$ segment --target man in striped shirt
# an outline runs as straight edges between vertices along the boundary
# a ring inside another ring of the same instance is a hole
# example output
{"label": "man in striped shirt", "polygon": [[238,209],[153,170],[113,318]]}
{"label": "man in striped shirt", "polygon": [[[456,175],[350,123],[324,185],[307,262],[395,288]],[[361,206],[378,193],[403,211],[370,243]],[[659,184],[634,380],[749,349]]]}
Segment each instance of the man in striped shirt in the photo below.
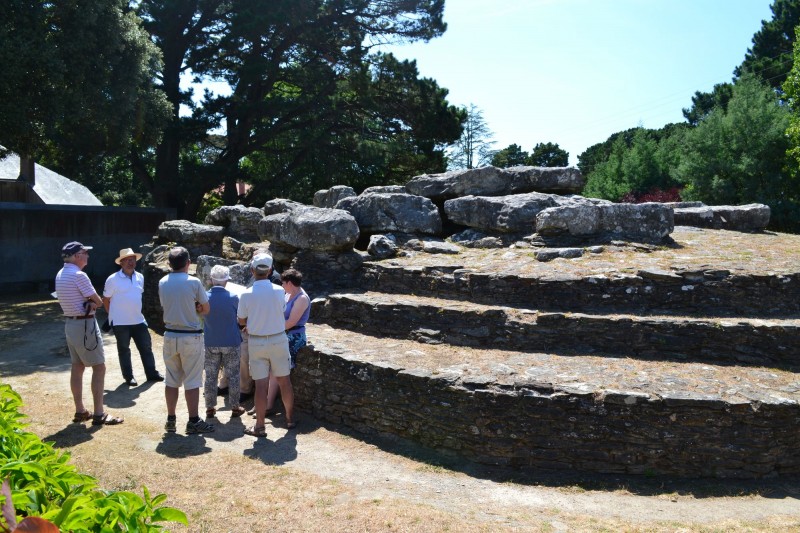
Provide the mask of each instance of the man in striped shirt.
{"label": "man in striped shirt", "polygon": [[[71,371],[70,384],[75,406],[74,422],[84,422],[92,419],[92,425],[114,425],[122,423],[123,419],[109,415],[104,410],[103,403],[104,381],[106,369],[102,340],[95,316],[96,309],[102,306],[102,300],[93,287],[89,278],[82,270],[88,263],[88,250],[93,248],[74,241],[65,245],[62,249],[63,268],[56,275],[55,286],[58,299],[65,316],[65,334],[71,359]],[[83,375],[86,367],[92,367],[91,389],[93,400],[93,413],[87,410],[83,402]]]}

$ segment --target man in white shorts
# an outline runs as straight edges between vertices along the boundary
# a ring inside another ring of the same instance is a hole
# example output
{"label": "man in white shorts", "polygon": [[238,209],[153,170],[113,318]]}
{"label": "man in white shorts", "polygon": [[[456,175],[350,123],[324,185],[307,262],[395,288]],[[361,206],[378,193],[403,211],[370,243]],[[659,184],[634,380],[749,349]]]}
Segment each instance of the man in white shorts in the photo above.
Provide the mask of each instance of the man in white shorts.
{"label": "man in white shorts", "polygon": [[245,326],[249,337],[250,371],[256,386],[255,397],[256,425],[245,429],[246,434],[259,437],[266,436],[265,423],[268,381],[270,371],[276,376],[285,408],[287,429],[294,428],[296,424],[293,417],[293,391],[290,379],[290,355],[287,337],[285,333],[284,305],[284,289],[271,283],[270,274],[272,270],[273,260],[269,254],[264,253],[255,255],[250,266],[255,280],[252,287],[241,295],[238,310],[239,323]]}
{"label": "man in white shorts", "polygon": [[207,423],[199,417],[199,392],[203,379],[204,357],[204,342],[201,315],[207,315],[210,310],[207,294],[200,280],[188,274],[190,263],[189,251],[182,247],[175,247],[170,250],[168,259],[172,272],[163,277],[159,282],[159,298],[162,306],[165,331],[163,342],[163,356],[166,374],[165,381],[165,396],[168,414],[165,430],[169,432],[176,432],[176,409],[179,396],[179,389],[183,385],[189,418],[186,427],[186,434],[196,434],[214,431],[214,426]]}

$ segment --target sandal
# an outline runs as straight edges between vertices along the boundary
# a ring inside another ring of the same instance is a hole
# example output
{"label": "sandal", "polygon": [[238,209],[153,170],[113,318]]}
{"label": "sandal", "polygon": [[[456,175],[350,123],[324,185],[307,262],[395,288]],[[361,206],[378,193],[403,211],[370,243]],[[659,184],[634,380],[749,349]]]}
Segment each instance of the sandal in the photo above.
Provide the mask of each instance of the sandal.
{"label": "sandal", "polygon": [[297,422],[295,421],[291,421],[287,420],[285,425],[286,427],[286,429],[292,429],[296,427],[297,426]]}
{"label": "sandal", "polygon": [[267,435],[265,426],[256,427],[258,426],[254,426],[252,427],[248,427],[244,429],[244,434],[257,437],[266,437]]}
{"label": "sandal", "polygon": [[109,425],[117,425],[123,423],[124,419],[122,418],[111,416],[107,413],[103,413],[102,415],[92,415],[92,426]]}
{"label": "sandal", "polygon": [[84,410],[84,411],[80,413],[76,412],[73,419],[73,423],[81,423],[89,420],[92,419],[92,415],[88,410]]}
{"label": "sandal", "polygon": [[216,409],[214,408],[208,408],[206,411],[206,418],[214,418],[216,414]]}
{"label": "sandal", "polygon": [[241,407],[242,406],[238,406],[231,409],[231,416],[234,417],[240,417],[246,412],[245,408]]}

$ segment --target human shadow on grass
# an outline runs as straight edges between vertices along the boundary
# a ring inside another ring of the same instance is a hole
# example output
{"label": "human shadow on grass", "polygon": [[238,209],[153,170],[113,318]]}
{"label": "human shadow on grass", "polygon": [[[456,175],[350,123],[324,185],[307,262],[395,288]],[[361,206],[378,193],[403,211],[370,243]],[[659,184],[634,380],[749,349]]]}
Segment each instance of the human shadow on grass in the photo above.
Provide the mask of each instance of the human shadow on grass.
{"label": "human shadow on grass", "polygon": [[424,464],[419,468],[432,472],[459,472],[471,477],[495,482],[583,491],[621,491],[640,496],[664,496],[689,497],[694,499],[728,497],[755,496],[773,499],[800,499],[800,475],[789,475],[777,478],[758,480],[745,480],[704,478],[696,479],[672,477],[654,473],[640,476],[632,475],[582,473],[567,470],[549,470],[482,465],[464,458],[426,448],[410,440],[392,436],[377,436],[367,435],[337,424],[317,421],[316,426],[372,445],[388,453],[405,457]]}
{"label": "human shadow on grass", "polygon": [[230,417],[230,412],[218,412],[218,416],[213,418],[206,418],[207,422],[213,424],[215,428],[214,432],[203,434],[207,438],[219,442],[232,442],[242,438],[245,425],[241,417]]}
{"label": "human shadow on grass", "polygon": [[204,435],[184,435],[176,433],[165,433],[161,442],[156,446],[155,451],[160,454],[172,458],[183,458],[203,455],[211,453],[212,449],[206,444],[206,440]]}
{"label": "human shadow on grass", "polygon": [[[144,393],[157,383],[153,382],[145,382],[136,387],[130,387],[122,383],[112,390],[106,390],[104,394],[104,402],[108,407],[119,409],[132,407],[136,405],[138,397]],[[109,381],[107,376],[106,383]]]}
{"label": "human shadow on grass", "polygon": [[[267,437],[253,437],[245,434],[245,438],[249,438],[254,440],[252,448],[244,450],[243,454],[247,457],[258,460],[267,465],[272,465],[277,466],[284,465],[297,459],[297,444],[296,429],[288,430],[283,430],[275,428],[271,425],[267,425]],[[281,435],[275,440],[270,440],[270,434],[277,435]]]}
{"label": "human shadow on grass", "polygon": [[70,424],[53,434],[41,438],[42,442],[53,442],[56,448],[71,448],[89,441],[93,438],[93,433],[101,428],[90,424],[86,425],[79,423],[70,423]]}

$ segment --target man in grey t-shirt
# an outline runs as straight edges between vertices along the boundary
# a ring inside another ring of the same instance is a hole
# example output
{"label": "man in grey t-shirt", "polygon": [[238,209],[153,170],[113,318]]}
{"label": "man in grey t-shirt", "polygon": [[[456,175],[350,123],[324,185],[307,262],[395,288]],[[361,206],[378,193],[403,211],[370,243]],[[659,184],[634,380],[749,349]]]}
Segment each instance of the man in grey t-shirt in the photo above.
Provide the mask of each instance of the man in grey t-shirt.
{"label": "man in grey t-shirt", "polygon": [[170,250],[168,258],[172,272],[163,277],[159,282],[159,298],[162,306],[165,329],[163,352],[166,373],[165,380],[165,396],[168,414],[165,430],[169,432],[176,432],[176,409],[179,396],[179,389],[183,385],[189,418],[186,428],[187,435],[214,431],[214,426],[207,423],[199,417],[199,390],[201,386],[204,363],[204,344],[201,315],[207,315],[210,310],[207,294],[198,278],[188,274],[190,263],[189,251],[182,247],[175,247]]}

